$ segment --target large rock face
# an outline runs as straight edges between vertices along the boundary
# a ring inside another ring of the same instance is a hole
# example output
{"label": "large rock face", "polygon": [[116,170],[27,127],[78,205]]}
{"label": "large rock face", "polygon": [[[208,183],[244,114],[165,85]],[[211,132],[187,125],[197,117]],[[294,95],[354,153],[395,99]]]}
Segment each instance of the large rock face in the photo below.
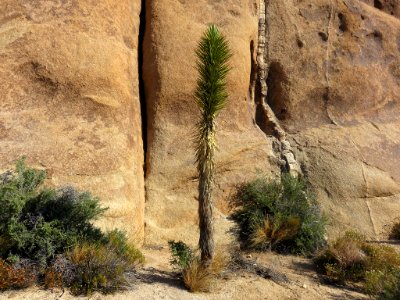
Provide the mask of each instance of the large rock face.
{"label": "large rock face", "polygon": [[216,218],[216,229],[222,234],[227,228],[226,214],[227,210],[227,196],[235,184],[253,176],[256,172],[277,173],[279,168],[271,160],[274,156],[271,143],[253,121],[255,115],[253,105],[248,96],[251,76],[251,41],[257,40],[258,30],[258,8],[257,1],[240,0],[218,1],[170,1],[166,0],[154,1],[148,0],[146,8],[147,13],[146,34],[144,45],[144,76],[147,108],[148,112],[148,137],[146,193],[146,242],[150,244],[162,243],[171,238],[194,242],[198,240],[197,227],[197,185],[196,170],[194,158],[193,135],[198,116],[198,111],[193,96],[197,76],[195,68],[196,60],[194,52],[199,39],[209,24],[215,23],[229,40],[234,55],[231,61],[232,70],[229,77],[229,106],[219,117],[217,138],[219,147],[216,160],[217,172],[217,187],[215,192]]}
{"label": "large rock face", "polygon": [[268,102],[283,126],[289,133],[299,161],[313,184],[319,191],[319,197],[332,222],[332,232],[339,232],[346,228],[356,228],[371,236],[384,236],[390,223],[400,215],[400,175],[397,163],[400,153],[400,118],[400,85],[399,69],[400,63],[400,21],[395,18],[397,3],[389,13],[387,9],[391,1],[378,1],[383,5],[376,9],[377,4],[371,6],[359,1],[315,1],[309,2],[271,1],[267,9],[269,28],[267,36],[269,52]]}
{"label": "large rock face", "polygon": [[[170,239],[181,239],[193,243],[197,242],[197,181],[192,140],[198,112],[193,96],[196,83],[196,58],[194,52],[200,37],[209,24],[215,23],[229,40],[233,53],[229,78],[229,104],[218,120],[217,184],[215,190],[217,236],[224,240],[230,224],[226,217],[229,212],[228,200],[235,184],[251,179],[259,172],[278,177],[282,166],[295,168],[299,166],[317,190],[320,201],[331,220],[331,233],[338,233],[348,228],[359,229],[371,237],[384,237],[390,224],[400,215],[400,173],[397,163],[400,156],[400,3],[393,0],[312,0],[308,1],[254,0],[143,1],[146,6],[145,39],[140,50],[139,16],[141,4],[139,0],[108,0],[94,1],[84,0],[46,1],[2,0],[0,8],[0,169],[9,168],[21,155],[27,155],[29,163],[47,170],[53,185],[73,184],[99,195],[110,209],[101,223],[104,227],[122,227],[133,237],[142,238],[145,223],[147,245],[159,245]],[[146,216],[144,220],[144,190],[142,126],[139,92],[139,80],[144,80],[147,116],[144,124],[146,140]],[[143,51],[143,78],[138,65],[138,52]]]}
{"label": "large rock face", "polygon": [[125,229],[132,237],[134,232],[140,240],[143,236],[144,187],[143,170],[143,156],[137,60],[139,25],[140,1],[120,0],[117,6],[113,0],[94,1],[84,0],[49,1],[1,0],[0,8],[0,169],[10,168],[15,160],[26,154],[29,163],[47,170],[52,184],[59,186],[71,184],[90,191],[101,198],[109,210],[100,222],[103,227],[117,227]]}
{"label": "large rock face", "polygon": [[[145,45],[144,76],[148,109],[148,133],[146,227],[148,243],[156,243],[168,238],[196,239],[196,179],[191,138],[196,117],[196,108],[192,97],[196,79],[194,50],[196,43],[207,24],[216,23],[231,42],[234,54],[230,79],[230,106],[220,119],[217,190],[217,228],[223,228],[226,199],[235,183],[246,180],[258,169],[275,174],[279,171],[278,162],[280,154],[272,151],[277,122],[294,149],[297,160],[305,174],[317,190],[321,203],[331,222],[331,234],[350,228],[357,229],[372,237],[384,236],[393,220],[400,215],[400,175],[396,162],[400,154],[399,99],[400,26],[397,1],[318,0],[310,1],[238,1],[147,1],[147,25]],[[264,114],[253,106],[259,107],[261,87],[256,87],[254,97],[248,93],[259,67],[265,70],[268,89],[265,100],[274,115]],[[258,36],[266,43],[262,61],[257,55]],[[265,5],[266,27],[259,26],[260,11]]]}

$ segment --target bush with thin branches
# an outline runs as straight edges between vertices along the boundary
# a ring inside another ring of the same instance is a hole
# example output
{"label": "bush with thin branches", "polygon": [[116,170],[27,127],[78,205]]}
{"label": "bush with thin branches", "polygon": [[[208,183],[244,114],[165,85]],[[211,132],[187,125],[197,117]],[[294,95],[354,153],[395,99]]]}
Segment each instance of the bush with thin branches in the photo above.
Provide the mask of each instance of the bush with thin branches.
{"label": "bush with thin branches", "polygon": [[108,292],[123,287],[123,276],[125,271],[130,270],[142,259],[141,253],[127,241],[126,233],[116,230],[105,233],[93,225],[93,221],[102,216],[106,209],[100,206],[99,199],[86,192],[79,192],[72,187],[66,187],[58,190],[45,187],[43,183],[46,178],[46,172],[27,167],[24,159],[18,161],[15,170],[6,172],[0,175],[0,256],[0,289],[24,287],[35,282],[35,279],[44,277],[44,283],[46,287],[50,288],[67,286],[73,288],[74,292],[83,294],[98,290],[102,292]]}
{"label": "bush with thin branches", "polygon": [[315,257],[315,261],[318,271],[331,281],[335,281],[344,284],[358,282],[362,283],[364,288],[367,293],[379,299],[393,300],[397,299],[400,294],[399,284],[400,274],[400,254],[392,247],[385,245],[376,245],[367,242],[365,236],[353,231],[349,231],[337,239]]}
{"label": "bush with thin branches", "polygon": [[233,205],[238,208],[231,218],[237,223],[238,237],[243,248],[261,250],[274,250],[280,252],[288,252],[296,254],[311,255],[325,244],[325,219],[322,215],[314,194],[303,179],[293,177],[285,173],[280,180],[271,180],[261,177],[239,186],[232,200]]}

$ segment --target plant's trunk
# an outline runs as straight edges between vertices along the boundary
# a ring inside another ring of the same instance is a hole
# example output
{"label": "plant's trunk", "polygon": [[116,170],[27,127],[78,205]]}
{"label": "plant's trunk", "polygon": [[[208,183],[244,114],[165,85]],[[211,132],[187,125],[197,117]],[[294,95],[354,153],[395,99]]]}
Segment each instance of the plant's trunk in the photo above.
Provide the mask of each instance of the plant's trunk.
{"label": "plant's trunk", "polygon": [[202,161],[199,161],[199,224],[200,234],[199,245],[201,253],[201,261],[204,266],[208,266],[214,258],[214,239],[213,216],[213,207],[212,194],[214,179],[214,164],[213,160],[214,154],[215,142],[214,138],[215,134],[213,129],[214,125],[206,132],[203,144],[202,151],[204,151],[202,157]]}

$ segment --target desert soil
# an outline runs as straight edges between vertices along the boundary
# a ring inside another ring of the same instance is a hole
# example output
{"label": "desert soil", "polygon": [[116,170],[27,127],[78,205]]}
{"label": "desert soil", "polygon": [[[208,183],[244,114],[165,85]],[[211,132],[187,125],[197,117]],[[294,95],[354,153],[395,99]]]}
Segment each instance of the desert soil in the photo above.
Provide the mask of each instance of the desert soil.
{"label": "desert soil", "polygon": [[[313,268],[311,260],[293,256],[283,256],[270,253],[262,254],[253,253],[246,255],[247,259],[257,265],[267,267],[277,274],[285,274],[288,282],[281,282],[277,280],[265,279],[259,276],[243,271],[230,271],[217,281],[211,293],[203,293],[193,294],[186,291],[169,264],[169,254],[167,249],[145,249],[146,261],[145,265],[140,269],[136,279],[131,279],[131,286],[127,291],[111,295],[94,294],[90,297],[80,297],[80,299],[165,299],[247,299],[272,299],[276,300],[285,299],[324,300],[329,299],[368,299],[368,297],[356,290],[327,284],[320,279]],[[7,291],[0,294],[0,299],[25,299],[30,300],[77,299],[66,291],[50,291],[35,287],[22,291]]]}

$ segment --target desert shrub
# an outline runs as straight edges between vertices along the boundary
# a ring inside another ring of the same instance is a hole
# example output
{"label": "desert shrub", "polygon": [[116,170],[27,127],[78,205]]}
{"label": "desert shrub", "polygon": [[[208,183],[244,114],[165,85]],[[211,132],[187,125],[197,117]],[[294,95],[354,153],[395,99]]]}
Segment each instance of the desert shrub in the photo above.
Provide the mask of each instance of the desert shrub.
{"label": "desert shrub", "polygon": [[365,285],[366,287],[366,291],[371,295],[375,295],[376,299],[383,300],[396,300],[400,299],[400,267],[396,267],[386,271],[378,270],[374,270],[366,272],[366,281]]}
{"label": "desert shrub", "polygon": [[112,251],[103,245],[94,245],[84,244],[75,247],[68,255],[74,267],[75,275],[71,284],[71,289],[74,294],[90,294],[95,291],[100,291],[104,293],[109,293],[121,288],[126,284],[125,275],[124,277],[125,272],[129,270],[130,265],[116,253]]}
{"label": "desert shrub", "polygon": [[[37,267],[36,275],[44,279],[45,288],[70,287],[75,294],[91,293],[93,291],[110,292],[122,287],[124,283],[124,273],[133,269],[137,262],[143,262],[143,256],[140,251],[129,243],[125,233],[118,230],[105,233],[93,225],[93,221],[104,213],[105,209],[99,206],[99,199],[86,192],[79,192],[72,187],[68,187],[56,190],[43,187],[43,183],[46,177],[45,172],[26,167],[24,160],[20,160],[17,164],[16,169],[0,175],[0,207],[5,209],[0,210],[0,257],[10,262],[4,265],[3,285],[16,288],[25,286],[25,284],[18,284],[18,279],[22,282],[31,282],[23,279],[31,278],[28,267],[21,268],[21,262],[32,261]],[[15,274],[24,276],[15,278]]]}
{"label": "desert shrub", "polygon": [[320,253],[318,255],[315,259],[315,263],[319,271],[323,273],[333,280],[343,283],[346,281],[358,281],[365,277],[365,273],[367,266],[366,254],[362,249],[364,242],[364,238],[363,236],[353,232],[347,232],[344,236],[339,238],[331,245]]}
{"label": "desert shrub", "polygon": [[238,224],[238,236],[241,241],[242,247],[260,250],[271,249],[280,252],[287,252],[307,255],[313,253],[325,243],[324,237],[325,231],[325,220],[321,213],[314,194],[307,186],[303,178],[295,178],[287,174],[282,176],[281,181],[270,181],[263,177],[244,184],[238,187],[237,191],[232,200],[233,204],[239,208],[231,217]]}
{"label": "desert shrub", "polygon": [[114,251],[114,252],[131,266],[140,263],[138,264],[144,263],[145,259],[141,251],[135,247],[132,243],[128,242],[127,236],[123,231],[115,229],[107,233],[104,240],[104,243],[110,251]]}
{"label": "desert shrub", "polygon": [[48,289],[70,287],[75,277],[76,272],[75,267],[69,258],[64,254],[58,254],[53,260],[50,265],[46,270],[44,276],[44,286]]}
{"label": "desert shrub", "polygon": [[180,271],[181,278],[186,288],[191,292],[209,292],[215,281],[221,274],[227,265],[228,265],[229,259],[228,255],[220,249],[216,251],[213,259],[209,265],[205,266],[201,261],[199,253],[191,248],[183,242],[169,241],[169,246],[171,253],[171,264]]}
{"label": "desert shrub", "polygon": [[79,193],[74,188],[69,187],[58,190],[42,188],[42,184],[46,177],[44,172],[29,168],[25,165],[24,160],[20,160],[17,164],[15,171],[6,173],[1,176],[0,189],[0,207],[2,207],[0,214],[0,251],[2,257],[15,256],[36,260],[44,267],[51,258],[75,244],[80,240],[96,241],[103,237],[101,231],[93,226],[91,222],[101,215],[105,209],[100,207],[98,198],[92,197],[90,193]]}
{"label": "desert shrub", "polygon": [[78,295],[82,294],[87,295],[97,291],[104,293],[110,293],[124,288],[127,284],[125,276],[126,273],[135,269],[136,265],[143,262],[144,258],[141,252],[127,241],[125,234],[119,230],[115,230],[110,232],[106,235],[104,240],[97,243],[82,243],[77,245],[71,250],[64,255],[59,255],[48,269],[45,275],[45,286],[49,288],[58,287],[70,287],[73,294]]}
{"label": "desert shrub", "polygon": [[392,239],[400,240],[400,222],[399,222],[395,224],[394,225],[392,229],[389,237]]}
{"label": "desert shrub", "polygon": [[13,264],[8,262],[4,260],[0,260],[0,290],[15,289],[24,288],[29,286],[33,284],[37,279],[37,273],[35,270],[34,266],[29,263],[20,262],[17,264]]}
{"label": "desert shrub", "polygon": [[[325,275],[328,279],[339,282],[343,284],[349,282],[359,282],[363,283],[366,291],[372,295],[381,295],[388,294],[395,290],[399,275],[400,265],[400,256],[393,247],[382,245],[377,245],[368,243],[363,235],[353,232],[347,232],[344,236],[340,237],[319,254],[315,259],[315,263],[319,272]],[[385,300],[391,298],[381,298]]]}

